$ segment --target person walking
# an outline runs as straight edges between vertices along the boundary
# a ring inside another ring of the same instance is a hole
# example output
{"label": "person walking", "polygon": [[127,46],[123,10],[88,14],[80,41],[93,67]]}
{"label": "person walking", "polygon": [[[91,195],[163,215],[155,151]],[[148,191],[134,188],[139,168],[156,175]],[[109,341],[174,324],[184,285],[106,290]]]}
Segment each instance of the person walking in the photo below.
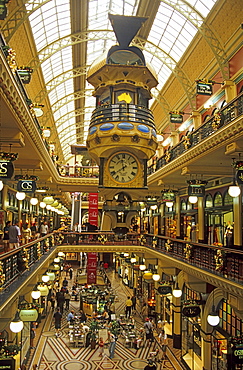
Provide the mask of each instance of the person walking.
{"label": "person walking", "polygon": [[9,247],[9,229],[11,225],[11,221],[7,221],[5,226],[3,230],[4,236],[3,236],[4,252],[7,252]]}
{"label": "person walking", "polygon": [[130,296],[128,296],[126,301],[125,304],[126,308],[125,306],[125,314],[126,318],[130,318],[131,313],[132,309],[132,304],[133,306],[132,299],[131,301]]}
{"label": "person walking", "polygon": [[132,310],[136,310],[136,297],[134,294],[131,299],[132,301]]}
{"label": "person walking", "polygon": [[55,296],[54,292],[52,292],[50,297],[51,309],[54,310],[55,306],[55,299],[56,301]]}
{"label": "person walking", "polygon": [[151,342],[155,341],[154,340],[153,331],[153,325],[149,318],[146,318],[144,325],[144,327],[146,338],[146,342],[147,340]]}
{"label": "person walking", "polygon": [[11,224],[8,231],[9,235],[9,246],[10,250],[15,249],[19,247],[19,231],[17,227],[16,228],[16,223],[12,225]]}
{"label": "person walking", "polygon": [[55,335],[57,336],[57,337],[61,335],[60,331],[61,329],[61,325],[62,315],[60,311],[60,308],[58,307],[53,317],[54,317],[54,324],[56,331]]}
{"label": "person walking", "polygon": [[115,349],[116,345],[116,337],[113,333],[109,331],[108,333],[109,337],[110,344],[109,349],[109,358],[112,359],[114,358]]}
{"label": "person walking", "polygon": [[58,308],[59,306],[61,314],[63,314],[64,306],[65,299],[64,294],[64,292],[60,292],[59,289],[56,294],[57,306]]}
{"label": "person walking", "polygon": [[99,356],[102,357],[104,352],[104,342],[103,337],[100,337],[99,340],[98,344],[99,350]]}
{"label": "person walking", "polygon": [[161,333],[159,335],[159,341],[161,345],[162,351],[161,356],[161,360],[164,360],[166,356],[166,350],[168,342],[167,337],[167,335],[164,329],[162,329]]}
{"label": "person walking", "polygon": [[69,276],[70,280],[72,280],[73,274],[73,269],[71,266],[69,269]]}
{"label": "person walking", "polygon": [[69,310],[69,306],[71,298],[71,293],[70,295],[69,291],[67,291],[64,293],[65,303],[65,309],[68,310]]}

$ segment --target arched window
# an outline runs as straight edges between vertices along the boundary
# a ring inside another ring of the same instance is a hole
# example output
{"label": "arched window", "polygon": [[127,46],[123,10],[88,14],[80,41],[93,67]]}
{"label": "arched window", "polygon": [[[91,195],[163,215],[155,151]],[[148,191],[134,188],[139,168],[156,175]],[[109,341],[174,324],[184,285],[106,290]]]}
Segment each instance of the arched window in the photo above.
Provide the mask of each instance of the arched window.
{"label": "arched window", "polygon": [[220,108],[222,108],[227,105],[227,102],[224,100],[221,104]]}
{"label": "arched window", "polygon": [[211,117],[210,115],[206,115],[203,121],[204,122],[208,121]]}
{"label": "arched window", "polygon": [[217,192],[214,198],[214,205],[215,207],[219,207],[223,205],[223,202],[221,193]]}
{"label": "arched window", "polygon": [[186,210],[187,208],[187,204],[185,200],[183,199],[182,198],[181,205],[181,210]]}
{"label": "arched window", "polygon": [[228,205],[232,205],[233,203],[233,199],[229,194],[227,190],[224,195],[224,200],[223,202],[225,206]]}
{"label": "arched window", "polygon": [[205,200],[205,207],[208,208],[212,208],[213,206],[213,200],[211,194],[207,194]]}

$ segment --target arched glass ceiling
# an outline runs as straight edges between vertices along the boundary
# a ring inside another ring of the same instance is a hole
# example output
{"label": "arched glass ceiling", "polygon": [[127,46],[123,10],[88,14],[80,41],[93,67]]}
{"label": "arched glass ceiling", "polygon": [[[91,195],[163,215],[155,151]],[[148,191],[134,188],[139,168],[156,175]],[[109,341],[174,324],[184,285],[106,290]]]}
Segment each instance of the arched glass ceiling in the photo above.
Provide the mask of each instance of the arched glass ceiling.
{"label": "arched glass ceiling", "polygon": [[[162,0],[148,36],[148,41],[161,49],[171,57],[171,66],[175,66],[192,40],[203,21],[217,0]],[[70,0],[51,0],[35,11],[29,18],[38,52],[44,49],[47,45],[71,34]],[[89,0],[88,31],[111,30],[111,25],[108,19],[108,13],[135,16],[139,5],[139,0]],[[68,103],[64,105],[60,104],[60,108],[53,112],[59,138],[65,159],[70,156],[70,145],[76,144],[76,122],[80,122],[79,115],[75,110],[74,99],[68,99]],[[41,66],[46,84],[72,68],[72,47],[68,46],[58,51],[43,62]],[[115,36],[112,32],[104,39],[100,38],[89,38],[87,45],[87,56],[86,65],[88,66],[115,43]],[[154,55],[150,45],[150,52],[144,51],[146,60],[155,68],[159,79],[159,89],[161,89],[171,73],[171,69]],[[50,91],[49,96],[51,106],[58,106],[57,102],[74,93],[73,79],[72,78],[59,84]],[[85,145],[91,113],[95,104],[95,100],[91,94],[92,87],[86,82],[85,88],[84,121],[83,128]],[[27,1],[26,8],[31,7]]]}

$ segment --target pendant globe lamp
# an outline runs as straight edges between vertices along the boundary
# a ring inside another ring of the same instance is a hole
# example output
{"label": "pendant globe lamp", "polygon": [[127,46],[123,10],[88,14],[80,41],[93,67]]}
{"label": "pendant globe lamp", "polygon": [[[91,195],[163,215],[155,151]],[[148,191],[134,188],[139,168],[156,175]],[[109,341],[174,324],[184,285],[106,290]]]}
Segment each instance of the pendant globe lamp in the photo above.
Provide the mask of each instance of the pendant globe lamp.
{"label": "pendant globe lamp", "polygon": [[208,324],[212,326],[217,326],[219,324],[220,320],[220,318],[217,312],[216,311],[214,301],[214,289],[213,292],[213,298],[212,311],[208,314],[207,319]]}
{"label": "pendant globe lamp", "polygon": [[19,312],[17,311],[13,320],[11,321],[10,326],[10,330],[14,333],[18,333],[22,330],[24,326],[23,322],[20,318],[19,316]]}
{"label": "pendant globe lamp", "polygon": [[228,189],[228,193],[231,197],[235,198],[233,197],[238,197],[240,195],[241,191],[240,187],[236,184],[236,178],[235,167],[235,163],[234,159],[236,158],[232,158],[233,162],[232,163],[233,172],[232,177],[232,185],[230,185]]}

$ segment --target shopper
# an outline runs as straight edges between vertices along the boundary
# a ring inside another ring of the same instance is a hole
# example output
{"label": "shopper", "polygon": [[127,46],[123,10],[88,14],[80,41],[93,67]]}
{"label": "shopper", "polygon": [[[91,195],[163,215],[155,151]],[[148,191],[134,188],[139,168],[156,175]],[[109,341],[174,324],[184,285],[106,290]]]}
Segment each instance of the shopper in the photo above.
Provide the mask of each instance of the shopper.
{"label": "shopper", "polygon": [[69,306],[71,298],[71,296],[68,290],[64,293],[65,303],[65,309],[68,310],[69,310]]}
{"label": "shopper", "polygon": [[109,337],[110,344],[109,349],[109,358],[112,359],[113,359],[115,351],[117,337],[116,339],[115,333],[114,335],[113,333],[109,331],[108,333]]}
{"label": "shopper", "polygon": [[99,350],[99,356],[102,357],[104,352],[104,342],[103,337],[100,337],[99,340],[98,344]]}
{"label": "shopper", "polygon": [[128,296],[125,304],[126,308],[125,306],[125,312],[126,318],[129,318],[131,314],[132,308],[132,304],[133,306],[132,299],[131,301],[130,296]]}
{"label": "shopper", "polygon": [[72,309],[72,312],[71,310],[67,316],[67,320],[69,324],[73,324],[74,322],[75,317],[74,316],[74,312]]}
{"label": "shopper", "polygon": [[71,266],[69,269],[69,274],[70,280],[72,280],[73,274],[73,269]]}
{"label": "shopper", "polygon": [[132,310],[136,310],[136,297],[134,294],[131,299],[132,301]]}
{"label": "shopper", "polygon": [[11,221],[7,221],[5,226],[3,230],[4,234],[3,239],[4,248],[4,252],[7,252],[9,247],[9,229],[11,225]]}
{"label": "shopper", "polygon": [[152,342],[154,341],[153,330],[153,325],[149,318],[146,318],[144,325],[144,328],[146,336],[146,340],[150,340],[148,341]]}
{"label": "shopper", "polygon": [[60,311],[60,308],[58,307],[53,317],[54,317],[54,323],[56,331],[55,335],[57,336],[57,337],[61,335],[60,331],[61,329],[61,325],[62,315]]}
{"label": "shopper", "polygon": [[19,247],[19,231],[17,227],[16,223],[9,227],[9,232],[8,230],[9,236],[9,246],[10,250],[15,249]]}

